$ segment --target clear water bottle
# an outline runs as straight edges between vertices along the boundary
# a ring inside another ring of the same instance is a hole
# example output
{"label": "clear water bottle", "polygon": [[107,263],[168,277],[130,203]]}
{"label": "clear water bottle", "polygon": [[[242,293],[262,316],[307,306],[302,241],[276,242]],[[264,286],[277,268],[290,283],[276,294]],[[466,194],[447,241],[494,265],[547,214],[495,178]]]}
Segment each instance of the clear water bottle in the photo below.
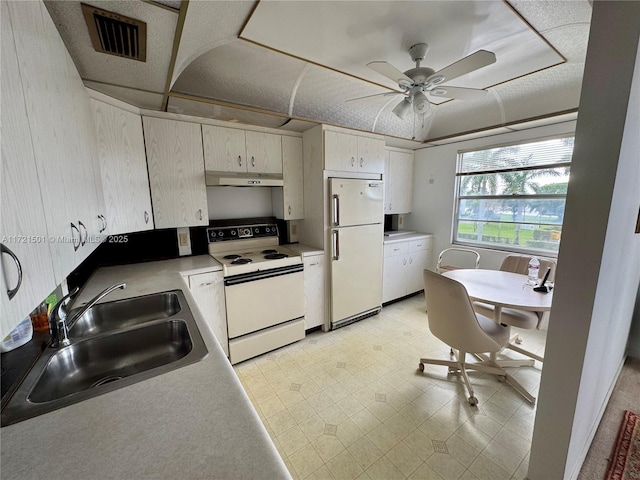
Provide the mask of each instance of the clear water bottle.
{"label": "clear water bottle", "polygon": [[540,262],[535,256],[530,259],[528,266],[528,283],[531,285],[537,285],[539,278]]}

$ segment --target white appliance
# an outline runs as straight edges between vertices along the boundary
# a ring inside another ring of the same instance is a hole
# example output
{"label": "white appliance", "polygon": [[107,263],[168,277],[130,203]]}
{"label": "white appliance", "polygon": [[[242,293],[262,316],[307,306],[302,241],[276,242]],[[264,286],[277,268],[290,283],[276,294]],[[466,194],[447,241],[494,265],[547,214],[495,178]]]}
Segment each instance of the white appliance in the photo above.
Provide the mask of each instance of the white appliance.
{"label": "white appliance", "polygon": [[330,315],[332,330],[339,327],[378,313],[381,309],[382,297],[383,231],[383,181],[376,180],[330,178],[330,219],[331,257],[330,261],[331,303]]}
{"label": "white appliance", "polygon": [[210,255],[223,265],[224,285],[229,343],[229,356],[231,363],[235,364],[299,340],[305,337],[303,261],[299,253],[278,245],[278,231],[275,222],[269,223],[222,226],[207,229]]}

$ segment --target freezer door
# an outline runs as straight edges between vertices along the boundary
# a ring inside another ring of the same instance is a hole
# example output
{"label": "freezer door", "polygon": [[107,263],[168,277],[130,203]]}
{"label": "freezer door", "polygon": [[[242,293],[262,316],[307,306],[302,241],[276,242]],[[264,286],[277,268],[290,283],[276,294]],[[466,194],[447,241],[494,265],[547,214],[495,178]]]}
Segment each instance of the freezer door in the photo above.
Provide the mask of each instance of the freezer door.
{"label": "freezer door", "polygon": [[331,215],[331,226],[345,226],[362,225],[383,222],[384,215],[383,208],[383,198],[384,190],[382,181],[376,180],[330,178]]}
{"label": "freezer door", "polygon": [[336,229],[332,230],[331,293],[331,322],[335,323],[341,320],[380,306],[382,299],[383,228],[382,224],[369,225]]}

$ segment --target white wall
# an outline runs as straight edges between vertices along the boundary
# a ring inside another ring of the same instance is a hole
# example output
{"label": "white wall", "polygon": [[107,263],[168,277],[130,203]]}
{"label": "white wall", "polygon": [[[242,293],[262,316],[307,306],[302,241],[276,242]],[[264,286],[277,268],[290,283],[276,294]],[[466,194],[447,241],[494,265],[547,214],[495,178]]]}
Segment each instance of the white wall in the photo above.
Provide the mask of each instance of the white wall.
{"label": "white wall", "polygon": [[638,40],[640,36],[640,2],[614,2],[596,1],[594,4],[567,200],[555,292],[547,341],[528,475],[529,480],[572,479],[577,477],[623,362],[640,278],[640,237],[634,231],[640,200],[640,165],[638,161],[640,121],[640,60],[638,56]]}
{"label": "white wall", "polygon": [[[458,151],[477,148],[477,149],[534,139],[574,133],[575,121],[571,121],[557,124],[459,142],[446,145],[420,149],[415,151],[415,157],[412,213],[405,215],[405,228],[434,234],[433,257],[430,264],[435,266],[439,252],[451,246],[456,164]],[[480,268],[498,269],[508,252],[473,247],[481,254]]]}
{"label": "white wall", "polygon": [[633,319],[630,331],[629,339],[627,347],[628,355],[635,358],[640,359],[640,289],[639,289],[636,297],[636,301]]}
{"label": "white wall", "polygon": [[222,219],[231,219],[268,216],[273,215],[271,191],[271,187],[243,187],[216,186],[212,187],[207,187],[207,195],[209,218],[217,220]]}

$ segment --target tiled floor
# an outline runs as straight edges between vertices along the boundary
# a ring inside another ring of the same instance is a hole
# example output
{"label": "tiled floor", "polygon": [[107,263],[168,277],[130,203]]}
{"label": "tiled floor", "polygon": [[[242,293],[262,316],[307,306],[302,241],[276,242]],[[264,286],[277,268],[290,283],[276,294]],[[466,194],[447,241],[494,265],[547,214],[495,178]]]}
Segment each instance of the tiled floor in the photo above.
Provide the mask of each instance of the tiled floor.
{"label": "tiled floor", "polygon": [[[458,375],[447,376],[447,367],[426,365],[424,375],[416,371],[420,357],[448,358],[449,348],[429,333],[423,296],[419,295],[384,308],[379,315],[328,333],[315,332],[297,343],[238,365],[234,368],[293,477],[299,479],[476,479],[481,480],[524,479],[527,469],[535,409],[508,385],[500,383],[494,376],[470,373],[480,403],[475,409],[469,406],[463,383]],[[537,393],[540,377],[540,364],[533,368],[510,369],[515,377],[533,393]],[[521,331],[524,348],[542,354],[544,350],[545,331]],[[510,357],[517,358],[518,354],[511,352]]]}

